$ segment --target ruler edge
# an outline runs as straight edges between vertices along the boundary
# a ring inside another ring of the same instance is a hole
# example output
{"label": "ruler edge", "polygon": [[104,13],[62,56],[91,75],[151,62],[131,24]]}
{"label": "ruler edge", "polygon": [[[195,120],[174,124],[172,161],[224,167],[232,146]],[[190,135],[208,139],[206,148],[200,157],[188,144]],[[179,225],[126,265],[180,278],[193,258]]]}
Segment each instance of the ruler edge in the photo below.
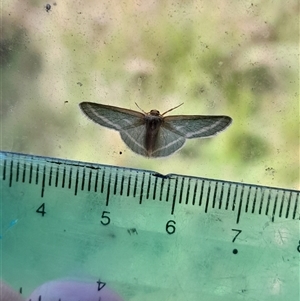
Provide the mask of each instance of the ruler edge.
{"label": "ruler edge", "polygon": [[100,168],[98,167],[121,169],[131,171],[146,173],[150,174],[150,175],[159,177],[165,179],[171,179],[173,175],[173,177],[178,177],[195,179],[207,181],[213,181],[225,183],[245,186],[257,188],[268,189],[273,189],[291,192],[298,193],[300,194],[300,190],[295,189],[278,187],[274,186],[268,186],[256,184],[240,182],[209,178],[201,177],[192,175],[188,175],[172,173],[164,175],[154,171],[150,170],[141,169],[122,166],[117,166],[98,163],[87,162],[68,159],[51,157],[38,155],[19,153],[18,152],[0,151],[0,161],[3,161],[7,156],[11,158],[15,156],[19,158],[22,157],[28,161],[35,161],[41,159],[46,162],[52,163],[56,163],[74,166],[79,167],[84,167],[88,168],[90,167],[94,167]]}

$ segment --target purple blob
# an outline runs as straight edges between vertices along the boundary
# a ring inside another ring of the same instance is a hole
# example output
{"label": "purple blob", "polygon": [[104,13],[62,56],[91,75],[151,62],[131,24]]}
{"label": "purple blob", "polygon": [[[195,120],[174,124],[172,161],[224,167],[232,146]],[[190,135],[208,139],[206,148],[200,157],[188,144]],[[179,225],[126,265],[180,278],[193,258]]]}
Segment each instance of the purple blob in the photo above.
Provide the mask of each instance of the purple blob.
{"label": "purple blob", "polygon": [[59,301],[57,300],[66,301],[123,301],[120,296],[102,284],[100,285],[96,282],[87,282],[73,281],[63,280],[59,281],[58,280],[45,283],[36,289],[34,291],[27,300],[35,301],[39,301],[40,295],[42,301]]}
{"label": "purple blob", "polygon": [[0,279],[0,301],[24,301],[24,300],[20,294],[16,292],[9,286]]}

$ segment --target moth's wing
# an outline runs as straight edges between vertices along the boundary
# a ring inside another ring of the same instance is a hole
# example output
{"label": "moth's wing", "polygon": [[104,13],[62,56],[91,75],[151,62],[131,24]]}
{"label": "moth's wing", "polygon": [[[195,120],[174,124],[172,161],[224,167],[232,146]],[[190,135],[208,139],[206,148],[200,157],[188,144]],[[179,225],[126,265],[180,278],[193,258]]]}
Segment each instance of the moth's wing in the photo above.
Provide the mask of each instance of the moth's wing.
{"label": "moth's wing", "polygon": [[173,131],[171,131],[163,126],[161,126],[158,134],[157,141],[151,155],[153,157],[163,157],[168,156],[180,149],[184,144],[186,140],[183,136]]}
{"label": "moth's wing", "polygon": [[144,124],[144,114],[139,112],[122,108],[106,105],[89,102],[83,102],[79,104],[79,105],[84,114],[93,121],[103,126],[120,131],[129,128],[135,127]]}
{"label": "moth's wing", "polygon": [[206,115],[176,115],[172,116],[168,116],[164,118],[163,126],[170,131],[182,136],[187,139],[196,138],[204,138],[216,135],[218,133],[224,130],[232,123],[232,119],[228,116]]}
{"label": "moth's wing", "polygon": [[120,132],[120,135],[125,144],[134,152],[141,155],[145,156],[149,156],[145,147],[145,143],[146,127],[144,124],[138,126],[129,128]]}
{"label": "moth's wing", "polygon": [[146,127],[145,125],[141,125],[136,127],[124,130],[125,131],[120,131],[121,138],[130,149],[134,152],[141,155],[148,157],[161,157],[168,156],[181,148],[184,144],[186,139],[180,135],[177,134],[162,127],[160,127],[155,146],[150,154],[145,147]]}

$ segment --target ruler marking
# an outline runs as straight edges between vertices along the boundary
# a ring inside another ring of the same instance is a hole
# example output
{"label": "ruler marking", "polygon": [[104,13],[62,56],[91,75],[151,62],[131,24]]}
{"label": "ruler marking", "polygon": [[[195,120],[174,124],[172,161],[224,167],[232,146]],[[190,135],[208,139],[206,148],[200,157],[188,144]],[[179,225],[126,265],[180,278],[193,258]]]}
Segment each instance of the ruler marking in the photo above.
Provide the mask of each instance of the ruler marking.
{"label": "ruler marking", "polygon": [[144,189],[145,173],[146,172],[143,172],[142,180],[141,185],[140,193],[139,204],[142,204],[143,193]]}
{"label": "ruler marking", "polygon": [[11,161],[10,168],[10,172],[9,183],[9,187],[13,186],[12,185],[12,183],[13,171],[12,173],[13,167],[13,161]]}
{"label": "ruler marking", "polygon": [[[68,188],[71,189],[72,183],[72,179],[73,167],[70,167],[69,174],[69,179]],[[76,185],[76,182],[75,183]]]}
{"label": "ruler marking", "polygon": [[290,191],[289,194],[287,202],[288,202],[287,204],[286,217],[285,215],[286,219],[287,219],[289,215],[291,201],[292,195]]}
{"label": "ruler marking", "polygon": [[184,177],[182,177],[183,181],[182,182],[182,192],[180,198],[185,205],[189,204],[188,203],[189,186],[190,179],[189,178],[187,182],[187,179]]}
{"label": "ruler marking", "polygon": [[264,193],[265,191],[260,189],[261,191],[261,193],[259,205],[259,209],[258,213],[261,214],[262,209],[263,205]]}
{"label": "ruler marking", "polygon": [[217,181],[216,185],[217,183],[217,189],[220,190],[219,203],[218,209],[220,209],[218,210],[222,209],[222,205],[223,195],[224,183],[222,182],[223,183],[218,183]]}
{"label": "ruler marking", "polygon": [[[62,188],[64,188],[66,183],[66,173],[67,171],[65,166],[64,165],[63,171],[62,186]],[[59,176],[59,166],[57,170],[58,174],[58,175],[57,179]]]}
{"label": "ruler marking", "polygon": [[92,170],[91,168],[89,172],[88,185],[88,192],[92,191],[91,190],[92,181],[92,177],[93,173],[92,175]]}
{"label": "ruler marking", "polygon": [[59,174],[59,166],[57,166],[56,171],[55,188],[56,187],[58,186]]}
{"label": "ruler marking", "polygon": [[131,180],[131,173],[128,178],[128,182],[127,193],[127,197],[131,196],[130,195]]}
{"label": "ruler marking", "polygon": [[[174,188],[173,200],[173,204],[175,201],[177,196],[177,191],[178,181],[178,177],[176,177]],[[169,188],[171,184],[169,180],[169,184],[168,188]],[[173,205],[172,206],[172,211],[173,209]],[[168,198],[167,202],[169,200]]]}
{"label": "ruler marking", "polygon": [[46,165],[44,165],[43,172],[42,184],[41,191],[41,196],[43,199],[44,195],[45,187],[46,173]]}
{"label": "ruler marking", "polygon": [[19,167],[20,163],[18,162],[17,161],[16,175],[16,182],[20,181],[19,180]]}
{"label": "ruler marking", "polygon": [[4,160],[3,169],[2,178],[5,182],[6,179],[6,162],[7,162],[5,158]]}
{"label": "ruler marking", "polygon": [[174,197],[173,199],[171,211],[171,215],[173,215],[174,214],[175,206],[176,201]]}
{"label": "ruler marking", "polygon": [[237,185],[233,184],[229,185],[232,187],[233,187],[234,191],[233,196],[232,211],[235,211],[236,204],[237,190]]}
{"label": "ruler marking", "polygon": [[[171,211],[171,215],[173,215],[174,214],[175,206],[176,199],[177,193],[178,177],[176,177],[174,189],[173,199],[172,204]],[[169,183],[170,185],[170,180]]]}
{"label": "ruler marking", "polygon": [[114,189],[113,194],[116,195],[117,191],[118,177],[118,171],[117,173],[116,171],[115,176],[114,183],[115,181],[114,185]]}
{"label": "ruler marking", "polygon": [[32,180],[33,167],[31,162],[30,164],[29,173],[29,184],[31,184]]}
{"label": "ruler marking", "polygon": [[194,187],[193,198],[192,204],[194,207],[195,204],[197,192],[198,186],[198,182],[196,179],[195,182],[193,183],[195,183]]}
{"label": "ruler marking", "polygon": [[[239,199],[239,203],[237,217],[236,223],[238,224],[240,220],[241,210],[243,201],[244,189],[245,188],[241,188],[240,198]],[[237,193],[237,188],[236,191],[236,196],[238,192]]]}
{"label": "ruler marking", "polygon": [[250,213],[254,214],[255,208],[255,198],[257,190],[257,186],[256,188],[252,187],[250,187],[249,190],[249,213]]}
{"label": "ruler marking", "polygon": [[104,182],[105,177],[105,173],[106,169],[104,168],[102,175],[101,186],[101,193],[105,192],[104,191],[104,184],[105,180]]}
{"label": "ruler marking", "polygon": [[107,187],[106,203],[106,206],[108,206],[109,202],[110,194],[111,180],[111,172],[109,172],[109,177]]}
{"label": "ruler marking", "polygon": [[149,199],[151,186],[151,177],[148,173],[148,181],[147,190],[146,199]]}
{"label": "ruler marking", "polygon": [[273,207],[272,215],[271,219],[273,223],[274,222],[276,211],[278,196],[278,191],[277,189],[275,199]]}
{"label": "ruler marking", "polygon": [[[66,173],[67,171],[65,165],[63,171],[62,187],[63,189],[65,187],[66,179]],[[69,183],[69,189],[71,184],[72,183]],[[70,173],[70,177],[71,179],[71,175]],[[70,172],[71,174],[71,171]]]}
{"label": "ruler marking", "polygon": [[199,206],[203,205],[202,204],[202,202],[204,187],[204,180],[200,180],[202,181],[200,194],[199,199]]}
{"label": "ruler marking", "polygon": [[39,164],[37,164],[36,173],[36,175],[35,184],[38,185],[39,175]]}
{"label": "ruler marking", "polygon": [[213,198],[214,202],[214,206],[216,206],[216,208],[220,209],[220,207],[222,202],[220,197],[219,196],[220,192],[219,192],[221,188],[220,187],[219,183],[216,181],[214,181],[214,194]]}
{"label": "ruler marking", "polygon": [[258,191],[258,187],[252,187],[252,192],[254,189],[254,193],[251,198],[252,204],[252,208],[251,213],[254,214],[255,214],[255,210],[257,209],[257,201],[256,203],[257,199]]}
{"label": "ruler marking", "polygon": [[230,201],[230,187],[231,189],[230,184],[229,184],[227,185],[226,186],[227,190],[226,201],[225,210],[228,210]]}
{"label": "ruler marking", "polygon": [[[214,210],[215,207],[217,195],[217,192],[216,185],[214,185],[212,189],[213,191],[212,190],[213,194],[213,198],[212,207]],[[213,183],[215,184],[215,182]]]}
{"label": "ruler marking", "polygon": [[136,172],[135,175],[134,188],[133,195],[134,199],[136,197],[137,187],[137,183],[138,177]]}
{"label": "ruler marking", "polygon": [[171,182],[172,181],[168,180],[167,192],[166,197],[166,202],[170,201],[169,200],[171,186]]}
{"label": "ruler marking", "polygon": [[179,204],[183,203],[182,202],[183,195],[184,183],[184,178],[182,177],[179,178],[181,179],[180,186],[179,200]]}
{"label": "ruler marking", "polygon": [[49,180],[48,185],[51,186],[52,182],[52,174],[53,170],[51,169],[53,169],[51,164],[50,169],[49,176]]}
{"label": "ruler marking", "polygon": [[176,191],[178,190],[177,188],[179,188],[179,198],[178,202],[180,205],[181,201],[181,196],[182,182],[183,179],[181,177],[177,177],[178,180],[175,187],[176,187]]}
{"label": "ruler marking", "polygon": [[32,182],[33,167],[32,163],[30,163],[30,167],[29,180],[29,184],[33,183]]}
{"label": "ruler marking", "polygon": [[208,211],[208,207],[210,196],[211,188],[210,184],[211,184],[210,180],[208,183],[208,187],[206,199],[205,212],[206,214]]}
{"label": "ruler marking", "polygon": [[121,184],[120,195],[123,195],[124,179],[124,171],[122,168],[122,173]]}
{"label": "ruler marking", "polygon": [[284,191],[281,198],[281,202],[279,212],[279,216],[281,219],[282,215],[283,208],[285,196],[286,191]]}
{"label": "ruler marking", "polygon": [[[85,183],[85,168],[83,168],[82,171],[82,176],[81,187],[81,191],[85,190],[84,189]],[[78,172],[79,167],[77,170]]]}
{"label": "ruler marking", "polygon": [[[76,170],[75,183],[74,191],[74,195],[77,195],[78,190],[79,174],[79,169],[77,166]],[[69,180],[70,182],[72,181],[71,176]],[[72,167],[71,168],[72,170]]]}
{"label": "ruler marking", "polygon": [[297,195],[295,195],[295,202],[293,214],[293,219],[296,219],[297,209],[299,201],[299,198],[297,203]]}
{"label": "ruler marking", "polygon": [[[235,211],[235,197],[234,199],[235,195],[234,187],[233,183],[230,183],[229,186],[228,191],[229,189],[229,203],[232,198],[231,211]],[[233,188],[233,193],[232,191]]]}
{"label": "ruler marking", "polygon": [[266,189],[265,196],[265,197],[267,200],[266,206],[266,210],[265,215],[269,216],[267,215],[269,215],[270,203],[270,197],[271,197],[270,193],[270,189]]}
{"label": "ruler marking", "polygon": [[246,212],[250,214],[254,213],[251,211],[255,210],[253,203],[254,201],[253,195],[255,194],[255,190],[252,186],[248,187],[248,191],[247,202],[246,201],[247,206],[247,210]]}
{"label": "ruler marking", "polygon": [[255,212],[256,206],[256,202],[258,190],[258,187],[255,187],[255,190],[253,198],[252,211],[251,213],[254,214]]}
{"label": "ruler marking", "polygon": [[154,185],[153,190],[153,200],[157,199],[156,198],[156,190],[158,178],[159,177],[155,177]]}
{"label": "ruler marking", "polygon": [[266,190],[265,197],[267,198],[267,202],[266,206],[265,215],[266,215],[268,216],[270,204],[270,197],[271,195],[270,190]]}
{"label": "ruler marking", "polygon": [[191,177],[190,179],[189,177],[188,182],[188,183],[186,195],[186,199],[185,204],[188,205],[189,198],[190,192],[190,191]]}
{"label": "ruler marking", "polygon": [[26,178],[26,164],[24,161],[23,168],[22,183],[24,183]]}
{"label": "ruler marking", "polygon": [[247,188],[247,193],[245,208],[245,212],[248,213],[250,198],[251,194],[251,187],[249,188],[248,186]]}
{"label": "ruler marking", "polygon": [[156,177],[157,181],[157,185],[159,188],[159,194],[158,198],[160,202],[162,199],[162,194],[164,183],[163,179],[158,177]]}
{"label": "ruler marking", "polygon": [[165,180],[164,182],[165,179],[164,178],[160,178],[161,183],[160,190],[161,188],[159,200],[162,201],[162,198],[164,187]]}
{"label": "ruler marking", "polygon": [[99,174],[99,170],[98,168],[96,172],[95,183],[94,188],[94,192],[97,192],[98,190],[98,180]]}

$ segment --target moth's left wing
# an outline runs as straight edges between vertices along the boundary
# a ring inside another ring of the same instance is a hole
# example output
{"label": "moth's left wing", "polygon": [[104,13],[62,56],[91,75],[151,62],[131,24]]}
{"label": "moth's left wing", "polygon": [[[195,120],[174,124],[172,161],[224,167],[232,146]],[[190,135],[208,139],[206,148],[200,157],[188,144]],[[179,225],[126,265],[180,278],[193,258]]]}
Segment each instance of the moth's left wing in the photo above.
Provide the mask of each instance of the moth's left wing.
{"label": "moth's left wing", "polygon": [[123,131],[120,131],[120,135],[125,144],[134,152],[143,156],[148,156],[147,151],[145,147],[145,142],[146,129],[145,125],[141,125],[139,126],[130,128]]}
{"label": "moth's left wing", "polygon": [[103,126],[119,131],[138,126],[144,123],[144,114],[139,112],[127,109],[106,105],[96,103],[88,102],[83,102],[79,104],[79,105],[84,114],[92,120],[97,123]]}
{"label": "moth's left wing", "polygon": [[162,126],[170,131],[187,139],[196,138],[204,138],[216,135],[218,133],[224,130],[232,123],[232,119],[228,116],[200,115],[175,115],[171,116],[164,117],[164,122]]}

